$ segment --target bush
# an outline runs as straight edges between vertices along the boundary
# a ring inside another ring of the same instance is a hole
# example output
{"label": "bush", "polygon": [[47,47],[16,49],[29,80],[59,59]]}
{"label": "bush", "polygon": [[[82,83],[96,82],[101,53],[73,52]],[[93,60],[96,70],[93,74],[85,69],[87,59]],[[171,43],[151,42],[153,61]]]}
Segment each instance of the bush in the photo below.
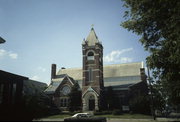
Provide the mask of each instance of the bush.
{"label": "bush", "polygon": [[130,100],[130,109],[131,109],[133,113],[140,114],[144,114],[149,115],[151,113],[150,109],[150,105],[149,101],[150,103],[148,96],[142,96],[144,95],[140,96],[134,98]]}
{"label": "bush", "polygon": [[71,116],[77,113],[78,112],[69,112],[69,116],[70,114]]}
{"label": "bush", "polygon": [[113,110],[112,114],[115,115],[121,115],[122,114],[122,110],[118,109],[117,110]]}
{"label": "bush", "polygon": [[95,114],[93,115],[103,115],[108,114],[112,114],[112,111],[97,111],[93,113]]}

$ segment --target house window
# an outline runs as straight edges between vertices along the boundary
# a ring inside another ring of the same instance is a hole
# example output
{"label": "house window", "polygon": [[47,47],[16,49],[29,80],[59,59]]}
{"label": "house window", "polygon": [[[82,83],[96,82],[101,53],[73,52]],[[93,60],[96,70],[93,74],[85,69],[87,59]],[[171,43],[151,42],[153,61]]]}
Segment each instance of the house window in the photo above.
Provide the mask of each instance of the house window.
{"label": "house window", "polygon": [[62,98],[60,101],[60,106],[63,107],[68,107],[69,103],[69,98]]}
{"label": "house window", "polygon": [[87,59],[90,60],[94,60],[94,53],[91,51],[90,51],[87,56]]}
{"label": "house window", "polygon": [[16,95],[16,83],[13,83],[12,96],[12,102],[15,103]]}
{"label": "house window", "polygon": [[0,104],[1,104],[3,100],[3,96],[4,84],[0,84]]}
{"label": "house window", "polygon": [[67,99],[64,99],[64,107],[67,107]]}
{"label": "house window", "polygon": [[89,68],[89,81],[92,82],[93,80],[93,73],[92,68]]}
{"label": "house window", "polygon": [[60,102],[60,106],[63,107],[63,99],[61,99]]}

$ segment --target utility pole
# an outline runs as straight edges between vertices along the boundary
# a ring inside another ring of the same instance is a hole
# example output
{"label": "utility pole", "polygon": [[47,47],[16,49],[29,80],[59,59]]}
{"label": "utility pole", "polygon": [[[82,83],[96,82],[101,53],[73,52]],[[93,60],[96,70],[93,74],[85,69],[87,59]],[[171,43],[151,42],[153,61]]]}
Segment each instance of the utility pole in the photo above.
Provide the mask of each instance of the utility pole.
{"label": "utility pole", "polygon": [[154,105],[153,98],[152,87],[152,83],[151,85],[152,81],[150,77],[149,67],[147,66],[148,75],[148,79],[150,90],[151,106],[151,111],[154,121],[156,119]]}

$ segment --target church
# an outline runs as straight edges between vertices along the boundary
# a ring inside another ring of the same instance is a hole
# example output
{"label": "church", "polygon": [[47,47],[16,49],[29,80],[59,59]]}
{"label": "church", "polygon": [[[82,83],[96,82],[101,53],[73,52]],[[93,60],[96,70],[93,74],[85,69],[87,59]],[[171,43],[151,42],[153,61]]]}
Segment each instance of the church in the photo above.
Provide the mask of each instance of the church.
{"label": "church", "polygon": [[[62,110],[68,110],[69,100],[69,95],[73,86],[74,86],[77,82],[79,86],[79,90],[82,94],[81,99],[82,97],[81,110],[84,111],[93,111],[91,110],[97,111],[103,109],[104,104],[108,104],[105,96],[107,96],[109,87],[113,90],[113,97],[117,99],[118,103],[118,108],[122,109],[122,111],[130,111],[130,106],[129,104],[130,100],[142,94],[147,94],[147,87],[145,70],[143,66],[143,62],[127,63],[123,64],[119,64],[103,65],[103,44],[99,41],[97,36],[93,27],[92,27],[89,34],[86,39],[83,40],[82,45],[82,57],[83,63],[82,68],[69,68],[67,69],[63,67],[57,71],[56,64],[52,64],[51,71],[51,83],[45,91],[46,94],[49,95],[58,108]],[[106,105],[107,110],[109,105]]]}

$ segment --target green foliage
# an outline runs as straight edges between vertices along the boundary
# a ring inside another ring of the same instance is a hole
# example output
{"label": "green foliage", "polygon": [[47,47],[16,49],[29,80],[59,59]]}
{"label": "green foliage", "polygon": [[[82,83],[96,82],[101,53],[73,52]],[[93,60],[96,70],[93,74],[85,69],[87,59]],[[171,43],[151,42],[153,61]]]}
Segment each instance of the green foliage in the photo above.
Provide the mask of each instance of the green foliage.
{"label": "green foliage", "polygon": [[101,115],[112,114],[112,111],[96,111],[95,110],[94,115]]}
{"label": "green foliage", "polygon": [[107,89],[106,96],[107,106],[108,110],[112,110],[121,108],[121,106],[118,98],[116,96],[115,98],[114,92],[111,86],[110,85]]}
{"label": "green foliage", "polygon": [[40,95],[35,95],[29,96],[31,95],[25,96],[24,97],[25,103],[25,107],[24,107],[26,110],[27,114],[28,114],[33,118],[39,118],[45,116],[50,115],[50,108],[51,104],[50,103],[50,99],[46,96],[42,94],[38,94]]}
{"label": "green foliage", "polygon": [[121,115],[122,114],[122,110],[120,109],[117,109],[113,110],[112,114],[115,115]]}
{"label": "green foliage", "polygon": [[113,105],[114,101],[114,96],[113,98],[114,95],[113,90],[111,86],[109,86],[107,90],[106,97],[108,108],[110,110],[112,110],[114,107],[114,103]]}
{"label": "green foliage", "polygon": [[122,0],[125,2],[124,5],[128,10],[125,13],[126,21],[121,24],[121,26],[141,36],[140,41],[146,50],[150,52],[150,56],[147,57],[147,64],[149,68],[153,70],[153,75],[154,79],[161,83],[162,87],[167,94],[166,94],[168,101],[175,105],[180,104],[180,78],[179,80],[180,72],[180,15],[180,0]]}
{"label": "green foliage", "polygon": [[158,110],[162,112],[164,109],[165,111],[165,107],[166,101],[165,102],[166,97],[166,93],[163,91],[162,86],[161,84],[157,83],[158,84],[154,84],[152,87],[152,91],[153,103],[155,110]]}
{"label": "green foliage", "polygon": [[0,120],[19,121],[32,121],[34,119],[44,117],[48,115],[50,115],[50,99],[46,96],[42,95],[44,94],[40,94],[38,95],[31,96],[29,95],[23,96],[23,100],[21,102],[13,104],[0,105],[0,116],[1,114]]}
{"label": "green foliage", "polygon": [[150,114],[150,108],[149,104],[150,106],[150,101],[148,96],[140,95],[138,96],[137,96],[130,100],[130,109],[133,113],[146,114]]}
{"label": "green foliage", "polygon": [[71,93],[69,95],[70,99],[69,106],[69,110],[72,112],[76,111],[81,109],[81,90],[80,92],[78,83],[75,83],[71,90]]}

